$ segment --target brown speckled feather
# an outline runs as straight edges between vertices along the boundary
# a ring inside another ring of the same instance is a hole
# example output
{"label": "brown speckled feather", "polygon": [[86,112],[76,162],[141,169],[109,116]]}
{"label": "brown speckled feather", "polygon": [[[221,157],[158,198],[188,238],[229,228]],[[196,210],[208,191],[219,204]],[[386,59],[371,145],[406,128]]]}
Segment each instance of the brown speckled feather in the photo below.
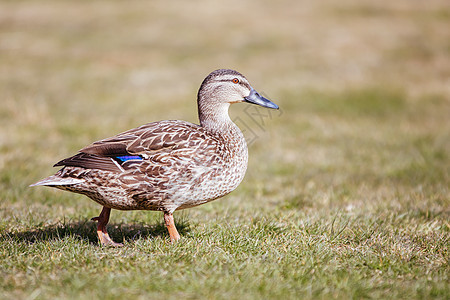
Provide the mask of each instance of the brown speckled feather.
{"label": "brown speckled feather", "polygon": [[155,151],[165,151],[169,153],[175,146],[188,147],[196,142],[200,142],[199,138],[205,138],[204,129],[197,125],[181,121],[161,121],[143,125],[137,128],[126,131],[113,137],[98,141],[80,150],[80,152],[105,156],[134,155],[145,154]]}

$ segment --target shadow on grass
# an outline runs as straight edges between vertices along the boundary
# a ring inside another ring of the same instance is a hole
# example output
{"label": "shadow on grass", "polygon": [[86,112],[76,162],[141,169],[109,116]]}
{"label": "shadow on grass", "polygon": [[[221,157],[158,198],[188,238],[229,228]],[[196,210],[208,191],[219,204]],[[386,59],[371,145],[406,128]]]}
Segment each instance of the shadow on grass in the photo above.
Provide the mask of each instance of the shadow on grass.
{"label": "shadow on grass", "polygon": [[[20,232],[3,232],[0,236],[0,240],[10,239],[29,243],[33,243],[45,241],[60,240],[66,237],[73,237],[84,240],[88,240],[92,244],[98,244],[97,231],[97,223],[93,221],[78,221],[76,222],[64,222],[43,227]],[[108,224],[108,232],[113,240],[117,242],[121,242],[126,241],[131,242],[138,239],[145,238],[153,238],[157,237],[168,238],[169,236],[166,228],[164,224],[160,223],[153,225],[149,225],[141,223],[129,224]],[[186,219],[180,218],[176,225],[179,232],[182,235],[189,231],[189,224]]]}

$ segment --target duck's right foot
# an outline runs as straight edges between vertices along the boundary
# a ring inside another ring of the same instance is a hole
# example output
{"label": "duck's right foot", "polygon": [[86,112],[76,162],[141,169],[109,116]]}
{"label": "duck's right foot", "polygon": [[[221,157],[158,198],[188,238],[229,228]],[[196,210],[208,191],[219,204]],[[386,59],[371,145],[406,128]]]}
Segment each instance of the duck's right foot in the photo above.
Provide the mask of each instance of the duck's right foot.
{"label": "duck's right foot", "polygon": [[117,243],[112,240],[107,232],[106,226],[109,220],[109,219],[111,208],[103,207],[102,211],[98,217],[95,217],[90,220],[97,221],[98,223],[97,228],[97,232],[99,240],[102,246],[122,247],[124,245],[121,243]]}
{"label": "duck's right foot", "polygon": [[122,243],[117,243],[112,240],[107,232],[106,233],[102,231],[97,231],[98,237],[100,242],[102,246],[120,247],[124,247]]}

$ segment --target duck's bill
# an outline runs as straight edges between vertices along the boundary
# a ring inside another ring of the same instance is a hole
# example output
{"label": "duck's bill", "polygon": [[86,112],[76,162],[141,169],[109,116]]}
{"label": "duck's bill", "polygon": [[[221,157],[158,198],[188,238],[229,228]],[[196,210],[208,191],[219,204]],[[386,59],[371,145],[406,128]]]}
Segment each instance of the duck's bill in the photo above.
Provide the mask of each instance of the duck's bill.
{"label": "duck's bill", "polygon": [[260,93],[257,92],[252,87],[250,95],[246,97],[244,97],[244,101],[250,103],[262,106],[268,108],[275,109],[279,109],[278,105],[277,105],[268,99],[265,98],[258,94]]}

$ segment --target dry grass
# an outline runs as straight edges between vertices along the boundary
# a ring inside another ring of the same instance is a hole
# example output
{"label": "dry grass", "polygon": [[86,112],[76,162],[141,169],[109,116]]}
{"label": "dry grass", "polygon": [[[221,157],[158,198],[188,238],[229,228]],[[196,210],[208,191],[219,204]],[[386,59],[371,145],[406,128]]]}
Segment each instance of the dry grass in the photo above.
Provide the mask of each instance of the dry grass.
{"label": "dry grass", "polygon": [[[9,299],[86,298],[230,298],[449,298],[448,280],[450,133],[450,7],[445,0],[414,2],[404,0],[387,2],[359,1],[248,1],[216,3],[203,1],[181,3],[128,1],[2,1],[0,5],[0,296]],[[116,240],[125,239],[124,249],[107,249],[97,246],[93,224],[86,220],[98,214],[99,206],[81,196],[45,189],[30,189],[27,185],[55,171],[49,166],[91,142],[147,122],[163,119],[181,119],[196,122],[195,94],[202,79],[212,70],[223,67],[238,69],[248,77],[256,89],[267,93],[282,109],[279,114],[235,104],[231,112],[251,142],[249,170],[242,186],[224,199],[175,215],[184,236],[181,243],[170,246],[158,212],[113,212],[111,230]]]}

